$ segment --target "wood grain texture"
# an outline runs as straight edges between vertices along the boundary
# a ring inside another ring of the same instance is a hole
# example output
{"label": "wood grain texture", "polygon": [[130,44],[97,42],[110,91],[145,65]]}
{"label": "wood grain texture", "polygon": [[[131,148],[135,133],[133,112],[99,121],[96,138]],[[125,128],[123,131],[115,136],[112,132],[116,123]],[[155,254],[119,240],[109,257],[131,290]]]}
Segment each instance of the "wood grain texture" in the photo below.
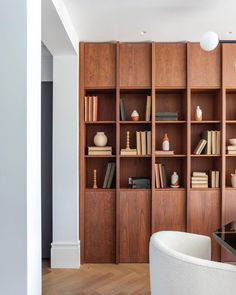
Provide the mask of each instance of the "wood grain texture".
{"label": "wood grain texture", "polygon": [[203,87],[201,88],[208,87],[221,87],[221,48],[220,44],[214,51],[207,52],[201,49],[199,43],[190,43],[189,48],[190,52],[189,63],[189,83],[191,87]]}
{"label": "wood grain texture", "polygon": [[116,45],[108,43],[101,44],[97,43],[85,43],[85,47],[84,51],[85,57],[84,61],[85,61],[84,73],[85,81],[85,87],[90,87],[94,88],[99,87],[106,87],[115,88],[116,84],[116,76],[115,72],[116,66]]}
{"label": "wood grain texture", "polygon": [[186,230],[186,190],[180,191],[176,190],[166,192],[165,189],[161,191],[156,191],[153,197],[152,217],[153,231],[154,232],[165,230],[169,230],[184,231]]}
{"label": "wood grain texture", "polygon": [[[206,235],[212,237],[212,232],[219,228],[220,228],[221,221],[220,218],[221,214],[220,213],[221,203],[220,190],[205,191],[207,190],[191,190],[189,196],[188,203],[187,222],[188,226],[187,231],[193,233]],[[212,259],[217,261],[220,260],[220,249],[217,243],[212,239]]]}
{"label": "wood grain texture", "polygon": [[89,264],[83,265],[78,269],[50,269],[48,262],[43,262],[43,279],[42,294],[45,295],[150,295],[149,270],[148,264]]}
{"label": "wood grain texture", "polygon": [[187,61],[186,54],[187,56],[186,44],[182,43],[156,43],[155,46],[155,87],[169,87],[167,86],[175,87],[186,87],[186,79]]}
{"label": "wood grain texture", "polygon": [[151,44],[147,43],[124,43],[120,45],[120,87],[127,87],[131,86],[136,87],[151,87]]}
{"label": "wood grain texture", "polygon": [[[222,223],[225,224],[229,223],[234,220],[236,220],[236,190],[234,189],[226,189],[225,192],[224,199],[223,199],[225,211],[224,209],[224,215]],[[228,251],[224,250],[222,252],[222,260],[225,261],[231,262],[235,261],[235,256],[229,253]]]}
{"label": "wood grain texture", "polygon": [[236,87],[236,44],[224,44],[222,45],[223,67],[224,87]]}
{"label": "wood grain texture", "polygon": [[150,234],[150,223],[151,225],[150,215],[151,195],[150,191],[141,190],[133,191],[125,191],[123,189],[120,193],[120,256],[120,262],[148,262],[148,254]]}
{"label": "wood grain texture", "polygon": [[93,190],[85,192],[85,250],[85,263],[115,263],[115,192],[110,191],[106,192],[97,192]]}

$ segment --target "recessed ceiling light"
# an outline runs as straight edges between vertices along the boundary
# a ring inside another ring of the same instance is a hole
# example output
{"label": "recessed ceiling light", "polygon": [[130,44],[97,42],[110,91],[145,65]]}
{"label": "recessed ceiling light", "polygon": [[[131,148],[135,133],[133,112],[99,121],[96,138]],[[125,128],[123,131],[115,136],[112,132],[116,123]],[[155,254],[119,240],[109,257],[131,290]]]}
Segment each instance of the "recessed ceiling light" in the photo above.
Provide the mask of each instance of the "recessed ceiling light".
{"label": "recessed ceiling light", "polygon": [[143,35],[147,34],[147,31],[144,30],[143,32],[142,30],[140,34]]}

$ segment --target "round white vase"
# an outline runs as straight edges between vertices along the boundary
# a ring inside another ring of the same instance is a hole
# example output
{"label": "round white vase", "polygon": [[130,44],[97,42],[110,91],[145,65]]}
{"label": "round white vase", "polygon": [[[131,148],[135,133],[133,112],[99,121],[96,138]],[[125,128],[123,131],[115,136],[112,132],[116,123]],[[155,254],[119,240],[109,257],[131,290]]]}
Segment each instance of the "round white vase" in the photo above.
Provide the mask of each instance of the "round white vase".
{"label": "round white vase", "polygon": [[94,142],[95,146],[102,147],[106,146],[108,140],[107,137],[104,132],[97,132],[94,138]]}

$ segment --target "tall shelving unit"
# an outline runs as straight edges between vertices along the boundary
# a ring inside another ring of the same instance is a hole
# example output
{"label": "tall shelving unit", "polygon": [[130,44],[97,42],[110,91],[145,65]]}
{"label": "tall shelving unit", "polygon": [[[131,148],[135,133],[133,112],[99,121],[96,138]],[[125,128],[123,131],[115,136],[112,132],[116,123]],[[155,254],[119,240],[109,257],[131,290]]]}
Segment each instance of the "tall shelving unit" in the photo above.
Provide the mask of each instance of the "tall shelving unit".
{"label": "tall shelving unit", "polygon": [[[80,234],[82,262],[118,263],[123,262],[148,262],[149,235],[160,230],[178,230],[210,235],[218,227],[236,217],[236,189],[230,188],[230,175],[236,167],[236,157],[226,155],[226,144],[228,139],[236,136],[236,44],[220,44],[217,49],[209,53],[202,51],[198,43],[120,43],[80,43],[80,93],[79,97],[80,113]],[[152,130],[152,154],[147,156],[120,156],[120,149],[125,147],[126,131],[130,131],[131,149],[136,147],[135,131]],[[221,130],[221,155],[193,155],[193,151],[204,130]],[[206,172],[215,169],[222,171],[220,189],[194,189],[190,187],[191,173],[197,170]],[[180,177],[181,187],[177,189],[170,188],[160,189],[155,188],[154,163],[165,163],[168,177],[176,170]],[[97,131],[104,131],[108,137],[108,143],[113,149],[113,156],[87,156],[87,147],[93,145],[93,138]],[[99,122],[84,122],[84,95],[99,95]],[[115,187],[111,189],[101,189],[108,160],[116,163]],[[145,176],[151,179],[151,189],[129,189],[128,177],[140,177]],[[160,149],[164,132],[168,134],[172,148],[176,154],[157,157],[154,150]],[[155,121],[156,111],[177,111],[179,115],[178,121]],[[212,259],[217,260],[231,261],[232,257],[228,256],[213,240]],[[152,106],[151,121],[145,122],[145,107],[147,94],[151,96]],[[197,105],[203,107],[203,121],[199,122],[194,121],[194,112]],[[124,101],[127,121],[120,121],[120,96]],[[137,109],[141,117],[139,122],[131,121],[130,114],[133,109]],[[92,189],[92,176],[93,169],[97,170],[98,189]]]}

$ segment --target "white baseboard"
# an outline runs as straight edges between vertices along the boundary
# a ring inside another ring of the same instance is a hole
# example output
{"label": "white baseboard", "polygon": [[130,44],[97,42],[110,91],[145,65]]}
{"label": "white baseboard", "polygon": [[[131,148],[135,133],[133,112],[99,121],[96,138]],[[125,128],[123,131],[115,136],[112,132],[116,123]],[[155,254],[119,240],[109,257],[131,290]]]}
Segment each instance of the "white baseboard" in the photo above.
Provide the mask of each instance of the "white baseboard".
{"label": "white baseboard", "polygon": [[80,241],[76,241],[78,242],[53,242],[51,245],[51,268],[79,268],[80,266]]}

